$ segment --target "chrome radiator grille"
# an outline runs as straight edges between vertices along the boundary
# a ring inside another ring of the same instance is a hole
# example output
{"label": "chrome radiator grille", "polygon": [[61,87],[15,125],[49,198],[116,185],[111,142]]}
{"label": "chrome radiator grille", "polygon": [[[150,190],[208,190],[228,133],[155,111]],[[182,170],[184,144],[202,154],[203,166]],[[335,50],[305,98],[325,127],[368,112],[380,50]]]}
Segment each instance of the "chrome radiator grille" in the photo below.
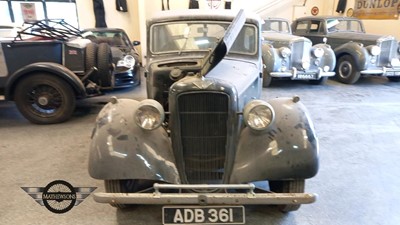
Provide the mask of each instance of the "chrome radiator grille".
{"label": "chrome radiator grille", "polygon": [[292,49],[291,47],[292,55],[291,53],[292,66],[296,67],[298,69],[302,69],[302,61],[305,60],[309,60],[310,49],[311,45],[310,47],[307,42],[303,41],[296,41],[292,43]]}
{"label": "chrome radiator grille", "polygon": [[206,93],[197,93],[183,94],[178,97],[178,107],[181,133],[182,153],[184,161],[184,166],[186,177],[188,182],[194,184],[211,184],[220,183],[223,176],[223,172],[226,152],[227,132],[228,110],[229,96],[222,93]]}
{"label": "chrome radiator grille", "polygon": [[396,46],[396,42],[393,40],[384,40],[386,41],[382,41],[380,45],[381,49],[381,52],[378,59],[378,65],[385,66],[390,62],[391,58],[395,57],[396,51],[397,51]]}

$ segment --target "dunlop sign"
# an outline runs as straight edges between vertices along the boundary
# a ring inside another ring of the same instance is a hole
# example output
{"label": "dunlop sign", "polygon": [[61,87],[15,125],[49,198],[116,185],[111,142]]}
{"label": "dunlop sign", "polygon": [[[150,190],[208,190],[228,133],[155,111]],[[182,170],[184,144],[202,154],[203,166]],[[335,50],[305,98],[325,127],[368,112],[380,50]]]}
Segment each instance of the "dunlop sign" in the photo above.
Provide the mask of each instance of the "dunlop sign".
{"label": "dunlop sign", "polygon": [[353,16],[358,18],[361,19],[398,19],[399,15],[400,7],[400,0],[355,0],[355,3]]}

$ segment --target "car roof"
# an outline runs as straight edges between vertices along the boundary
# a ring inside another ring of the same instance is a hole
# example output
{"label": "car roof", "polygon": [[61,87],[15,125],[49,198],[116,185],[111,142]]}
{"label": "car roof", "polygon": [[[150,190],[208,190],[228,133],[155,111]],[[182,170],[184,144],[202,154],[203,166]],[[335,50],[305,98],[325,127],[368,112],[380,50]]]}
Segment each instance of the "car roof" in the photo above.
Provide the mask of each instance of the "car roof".
{"label": "car roof", "polygon": [[124,30],[120,28],[85,28],[87,29],[83,29],[82,32],[92,31],[105,32],[115,31],[120,32],[124,32]]}
{"label": "car roof", "polygon": [[[190,9],[184,10],[174,10],[160,11],[153,15],[153,17],[148,20],[146,24],[150,25],[154,23],[167,22],[187,20],[208,20],[227,21],[231,22],[236,15],[237,15],[238,11],[234,10],[212,10]],[[262,20],[259,15],[249,11],[245,11],[246,19],[246,23],[260,24]]]}
{"label": "car roof", "polygon": [[298,18],[295,20],[294,21],[311,20],[322,20],[333,19],[350,20],[358,20],[357,18],[351,17],[332,16],[305,16],[307,17],[302,17]]}

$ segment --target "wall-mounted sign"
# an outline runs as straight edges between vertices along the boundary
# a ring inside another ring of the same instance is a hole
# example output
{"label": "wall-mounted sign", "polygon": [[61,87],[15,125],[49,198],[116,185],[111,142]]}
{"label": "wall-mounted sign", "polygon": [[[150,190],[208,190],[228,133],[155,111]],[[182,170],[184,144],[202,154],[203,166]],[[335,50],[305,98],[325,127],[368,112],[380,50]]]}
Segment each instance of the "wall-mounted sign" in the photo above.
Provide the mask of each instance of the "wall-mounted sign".
{"label": "wall-mounted sign", "polygon": [[399,17],[400,4],[400,0],[356,0],[355,3],[354,9],[353,16],[358,18],[361,19],[398,19]]}
{"label": "wall-mounted sign", "polygon": [[315,7],[312,7],[311,12],[312,15],[314,16],[318,15],[319,11],[319,8],[317,6],[313,6]]}
{"label": "wall-mounted sign", "polygon": [[211,9],[218,9],[221,4],[221,0],[207,0],[208,7]]}
{"label": "wall-mounted sign", "polygon": [[21,7],[22,14],[24,22],[37,20],[35,5],[34,3],[20,3]]}

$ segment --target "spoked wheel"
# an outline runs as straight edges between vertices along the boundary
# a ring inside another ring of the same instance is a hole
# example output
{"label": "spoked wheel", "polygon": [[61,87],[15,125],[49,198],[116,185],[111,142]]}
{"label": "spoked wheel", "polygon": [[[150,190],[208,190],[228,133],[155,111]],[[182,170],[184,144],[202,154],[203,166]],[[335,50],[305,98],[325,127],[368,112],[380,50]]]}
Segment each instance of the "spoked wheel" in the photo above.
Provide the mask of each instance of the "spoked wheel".
{"label": "spoked wheel", "polygon": [[[111,193],[131,193],[140,192],[145,190],[153,186],[154,182],[152,181],[146,180],[129,179],[125,180],[106,180],[104,181],[105,185],[105,188],[106,192]],[[133,205],[124,204],[120,204],[110,203],[113,207],[120,208],[120,209],[125,208],[126,208]]]}
{"label": "spoked wheel", "polygon": [[358,81],[361,75],[357,68],[356,64],[353,58],[349,55],[345,55],[341,57],[340,57],[336,66],[336,76],[339,81],[343,83],[350,84],[352,84]]}
{"label": "spoked wheel", "polygon": [[[305,181],[306,180],[303,179],[299,180],[294,180],[274,181],[269,181],[270,190],[273,192],[280,193],[304,193],[305,187]],[[299,209],[301,205],[299,204],[289,204],[287,205],[279,205],[277,206],[280,211],[285,212],[295,211]]]}
{"label": "spoked wheel", "polygon": [[25,78],[17,84],[14,95],[16,104],[20,112],[31,122],[39,124],[50,124],[62,122],[70,118],[75,108],[75,98],[74,93],[70,85],[63,80],[50,74],[32,74]]}

